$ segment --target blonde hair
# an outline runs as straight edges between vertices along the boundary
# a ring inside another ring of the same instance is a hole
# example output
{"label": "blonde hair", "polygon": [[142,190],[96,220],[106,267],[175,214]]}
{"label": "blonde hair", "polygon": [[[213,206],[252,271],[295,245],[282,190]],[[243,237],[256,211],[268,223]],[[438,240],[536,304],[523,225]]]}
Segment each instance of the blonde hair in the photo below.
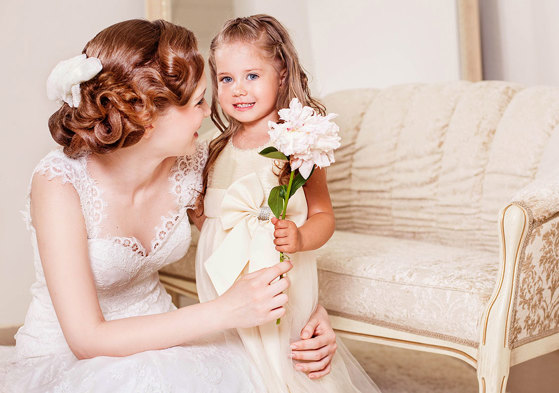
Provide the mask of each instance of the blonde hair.
{"label": "blonde hair", "polygon": [[[308,78],[300,64],[297,52],[286,29],[278,20],[271,16],[262,14],[233,19],[227,21],[221,30],[213,39],[210,47],[209,62],[212,87],[211,119],[222,133],[210,143],[208,160],[203,174],[204,180],[204,194],[207,187],[209,173],[218,156],[225,147],[231,137],[240,127],[240,123],[219,110],[217,90],[217,73],[215,59],[215,52],[220,46],[236,42],[242,42],[255,45],[261,49],[268,58],[275,63],[274,65],[280,74],[284,73],[283,82],[279,89],[276,105],[276,110],[288,107],[291,100],[296,97],[304,105],[311,107],[320,114],[325,115],[325,108],[320,102],[311,96],[308,84]],[[281,184],[286,184],[290,173],[290,165],[283,165],[278,175]]]}

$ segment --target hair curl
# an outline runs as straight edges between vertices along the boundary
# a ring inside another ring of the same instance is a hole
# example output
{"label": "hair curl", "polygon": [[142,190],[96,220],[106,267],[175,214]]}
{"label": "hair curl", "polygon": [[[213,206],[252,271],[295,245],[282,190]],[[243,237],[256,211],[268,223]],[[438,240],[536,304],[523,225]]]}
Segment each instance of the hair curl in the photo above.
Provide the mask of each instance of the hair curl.
{"label": "hair curl", "polygon": [[103,30],[87,43],[83,51],[87,56],[99,58],[103,67],[102,71],[92,79],[80,84],[81,101],[77,109],[65,104],[49,118],[48,124],[53,139],[62,146],[65,154],[73,158],[90,152],[105,153],[137,143],[143,136],[147,126],[172,105],[181,106],[189,101],[203,73],[204,61],[197,49],[197,42],[193,33],[185,28],[162,20],[150,21],[135,19],[115,24]]}
{"label": "hair curl", "polygon": [[[262,14],[233,19],[227,21],[221,30],[213,39],[210,47],[209,62],[212,85],[211,119],[222,133],[210,143],[208,160],[203,173],[203,185],[204,194],[207,187],[209,174],[217,158],[231,137],[240,127],[240,123],[223,112],[219,110],[217,87],[217,71],[215,59],[215,52],[220,46],[235,42],[246,42],[258,46],[267,57],[271,59],[279,72],[285,72],[285,78],[279,90],[276,105],[276,110],[288,107],[291,100],[296,97],[304,105],[312,107],[318,114],[325,115],[325,107],[316,99],[311,96],[308,84],[308,78],[300,63],[298,55],[287,30],[278,20],[271,16]],[[278,176],[281,184],[287,184],[290,173],[290,165],[283,165],[279,170]]]}

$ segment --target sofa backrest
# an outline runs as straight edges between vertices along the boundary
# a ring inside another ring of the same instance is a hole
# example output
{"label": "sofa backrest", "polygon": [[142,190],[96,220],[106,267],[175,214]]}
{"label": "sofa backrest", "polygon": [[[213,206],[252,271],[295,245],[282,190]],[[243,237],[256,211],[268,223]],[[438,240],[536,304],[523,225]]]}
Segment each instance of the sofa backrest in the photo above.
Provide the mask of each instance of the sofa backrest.
{"label": "sofa backrest", "polygon": [[507,82],[489,81],[473,83],[463,81],[440,84],[410,84],[381,89],[348,90],[331,94],[323,99],[328,112],[337,112],[343,145],[336,153],[336,162],[328,171],[329,186],[336,216],[338,229],[379,235],[412,238],[444,244],[478,248],[498,252],[498,212],[510,202],[514,193],[536,178],[557,172],[559,153],[559,88],[545,87],[524,87]]}

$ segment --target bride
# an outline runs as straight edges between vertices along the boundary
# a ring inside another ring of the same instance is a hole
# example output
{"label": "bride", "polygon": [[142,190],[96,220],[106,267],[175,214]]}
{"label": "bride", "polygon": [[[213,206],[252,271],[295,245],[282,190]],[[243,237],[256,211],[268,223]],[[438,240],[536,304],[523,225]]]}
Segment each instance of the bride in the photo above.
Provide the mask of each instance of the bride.
{"label": "bride", "polygon": [[[203,60],[197,50],[195,37],[187,29],[162,21],[129,20],[106,28],[86,45],[81,55],[59,64],[48,79],[49,96],[63,101],[61,108],[49,118],[50,133],[64,149],[51,152],[36,166],[30,186],[28,220],[35,252],[36,282],[31,286],[32,300],[23,326],[16,335],[16,352],[13,358],[0,364],[0,392],[182,392],[257,392],[263,389],[261,378],[237,341],[223,338],[229,329],[256,326],[283,316],[289,279],[277,277],[292,269],[289,261],[243,276],[226,293],[212,301],[176,309],[158,279],[158,269],[185,256],[191,237],[187,211],[196,207],[207,150],[196,142],[201,121],[211,113],[204,97],[206,86]],[[316,359],[306,363],[306,371],[319,376],[326,374],[337,344],[326,313],[320,305],[303,331],[298,359]]]}

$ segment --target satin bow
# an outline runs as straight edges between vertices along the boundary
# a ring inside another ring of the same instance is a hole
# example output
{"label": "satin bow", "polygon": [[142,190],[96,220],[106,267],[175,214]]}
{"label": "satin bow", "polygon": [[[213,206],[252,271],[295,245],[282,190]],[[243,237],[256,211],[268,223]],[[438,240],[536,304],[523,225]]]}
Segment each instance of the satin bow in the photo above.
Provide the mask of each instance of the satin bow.
{"label": "satin bow", "polygon": [[[239,179],[228,188],[221,203],[221,221],[223,229],[229,232],[223,241],[205,263],[206,270],[218,294],[221,295],[230,288],[248,263],[248,273],[279,263],[279,252],[275,250],[274,239],[274,227],[269,220],[259,220],[258,217],[262,206],[267,206],[267,197],[264,189],[256,173],[251,173]],[[295,222],[299,227],[306,220],[307,210],[305,198],[291,198],[288,207],[286,218]]]}

